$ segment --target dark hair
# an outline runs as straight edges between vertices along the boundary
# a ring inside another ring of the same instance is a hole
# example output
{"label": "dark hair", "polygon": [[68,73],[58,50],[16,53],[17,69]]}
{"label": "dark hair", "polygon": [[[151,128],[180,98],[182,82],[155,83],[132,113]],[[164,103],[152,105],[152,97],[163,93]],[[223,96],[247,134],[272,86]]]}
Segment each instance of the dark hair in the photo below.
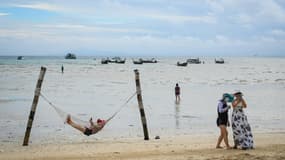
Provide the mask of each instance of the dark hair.
{"label": "dark hair", "polygon": [[176,86],[178,86],[178,83],[176,83]]}

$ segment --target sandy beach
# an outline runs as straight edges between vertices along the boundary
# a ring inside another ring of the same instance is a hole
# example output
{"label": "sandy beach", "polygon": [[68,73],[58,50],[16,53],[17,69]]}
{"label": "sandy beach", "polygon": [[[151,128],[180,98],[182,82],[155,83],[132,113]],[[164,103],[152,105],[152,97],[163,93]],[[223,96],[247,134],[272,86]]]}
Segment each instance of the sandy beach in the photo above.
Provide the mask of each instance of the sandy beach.
{"label": "sandy beach", "polygon": [[167,160],[174,159],[188,160],[195,159],[215,159],[236,160],[240,159],[255,160],[266,160],[270,159],[275,160],[280,160],[285,159],[285,133],[260,133],[254,135],[255,143],[255,150],[237,150],[215,149],[216,137],[215,135],[187,135],[175,137],[159,137],[162,138],[157,140],[153,139],[144,142],[143,138],[139,139],[135,138],[129,139],[123,139],[111,140],[99,139],[95,140],[90,137],[90,140],[82,142],[59,143],[57,142],[45,144],[31,144],[25,147],[12,145],[1,145],[0,160],[32,159],[46,160],[57,159],[61,160],[68,159],[84,159],[88,160],[95,159],[99,160],[114,159],[133,159],[150,160],[163,159]]}

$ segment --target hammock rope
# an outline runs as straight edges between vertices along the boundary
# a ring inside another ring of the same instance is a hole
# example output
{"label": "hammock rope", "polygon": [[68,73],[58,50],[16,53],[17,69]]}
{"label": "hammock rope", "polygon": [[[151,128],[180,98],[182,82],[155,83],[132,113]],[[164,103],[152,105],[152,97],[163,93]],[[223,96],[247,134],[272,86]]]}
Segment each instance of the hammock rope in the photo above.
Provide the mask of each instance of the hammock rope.
{"label": "hammock rope", "polygon": [[[39,92],[39,95],[52,107],[63,120],[65,123],[66,121],[66,119],[67,115],[71,115],[69,114],[68,114],[64,111],[58,107],[53,104],[42,92]],[[106,118],[106,123],[108,122],[116,116],[129,102],[137,93],[138,92],[134,92],[118,109],[118,110],[113,113],[107,120]],[[82,120],[73,116],[72,115],[72,119],[78,122],[79,123],[83,124],[87,124],[90,122],[84,121]]]}

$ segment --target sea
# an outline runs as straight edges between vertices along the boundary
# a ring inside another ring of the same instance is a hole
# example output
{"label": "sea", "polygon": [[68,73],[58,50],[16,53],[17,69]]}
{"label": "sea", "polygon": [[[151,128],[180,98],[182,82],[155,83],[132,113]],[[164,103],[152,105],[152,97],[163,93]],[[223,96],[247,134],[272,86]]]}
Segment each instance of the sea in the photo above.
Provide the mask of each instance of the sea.
{"label": "sea", "polygon": [[[42,85],[42,93],[50,102],[63,111],[87,122],[91,116],[94,120],[98,118],[107,119],[119,110],[118,114],[97,134],[88,137],[63,122],[64,118],[58,115],[54,108],[41,97],[39,99],[30,138],[30,143],[41,144],[59,142],[65,143],[95,140],[133,138],[143,138],[144,134],[136,95],[125,104],[130,97],[136,93],[135,75],[134,69],[139,71],[143,104],[150,139],[154,139],[155,135],[161,138],[183,135],[196,135],[200,134],[219,135],[219,130],[216,125],[217,111],[217,105],[223,94],[241,91],[248,106],[245,111],[253,133],[260,133],[285,132],[285,103],[283,102],[285,94],[285,57],[224,57],[225,64],[215,64],[214,57],[200,57],[202,64],[190,64],[186,67],[180,67],[176,66],[177,61],[186,61],[187,57],[155,57],[159,63],[154,63],[138,65],[132,63],[132,59],[139,57],[126,57],[126,64],[101,64],[101,57],[79,57],[75,60],[68,60],[61,57],[39,57],[27,56],[22,60],[17,60],[17,57],[11,56],[6,57],[2,56],[0,62],[0,145],[11,144],[21,145],[23,140],[39,74],[42,66],[47,68]],[[175,103],[174,87],[177,82],[181,88],[181,103]],[[60,71],[64,65],[64,74]]]}

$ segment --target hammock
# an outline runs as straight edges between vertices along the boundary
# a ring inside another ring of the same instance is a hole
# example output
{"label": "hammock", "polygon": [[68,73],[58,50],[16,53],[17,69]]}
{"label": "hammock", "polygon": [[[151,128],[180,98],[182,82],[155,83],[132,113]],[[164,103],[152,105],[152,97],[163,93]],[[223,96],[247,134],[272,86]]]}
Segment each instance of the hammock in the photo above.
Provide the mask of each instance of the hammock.
{"label": "hammock", "polygon": [[[45,97],[41,91],[39,94],[53,109],[54,107],[54,109],[64,122],[65,123],[66,123],[66,119],[68,115],[70,115],[72,120],[73,121],[79,124],[84,126],[88,126],[90,123],[88,121],[84,121],[74,116],[69,114],[58,107],[56,107],[46,96]],[[107,120],[106,118],[106,123],[104,124],[106,124],[117,115],[130,100],[135,96],[137,92],[133,93],[126,101],[126,102],[121,105],[116,112],[114,112]]]}

